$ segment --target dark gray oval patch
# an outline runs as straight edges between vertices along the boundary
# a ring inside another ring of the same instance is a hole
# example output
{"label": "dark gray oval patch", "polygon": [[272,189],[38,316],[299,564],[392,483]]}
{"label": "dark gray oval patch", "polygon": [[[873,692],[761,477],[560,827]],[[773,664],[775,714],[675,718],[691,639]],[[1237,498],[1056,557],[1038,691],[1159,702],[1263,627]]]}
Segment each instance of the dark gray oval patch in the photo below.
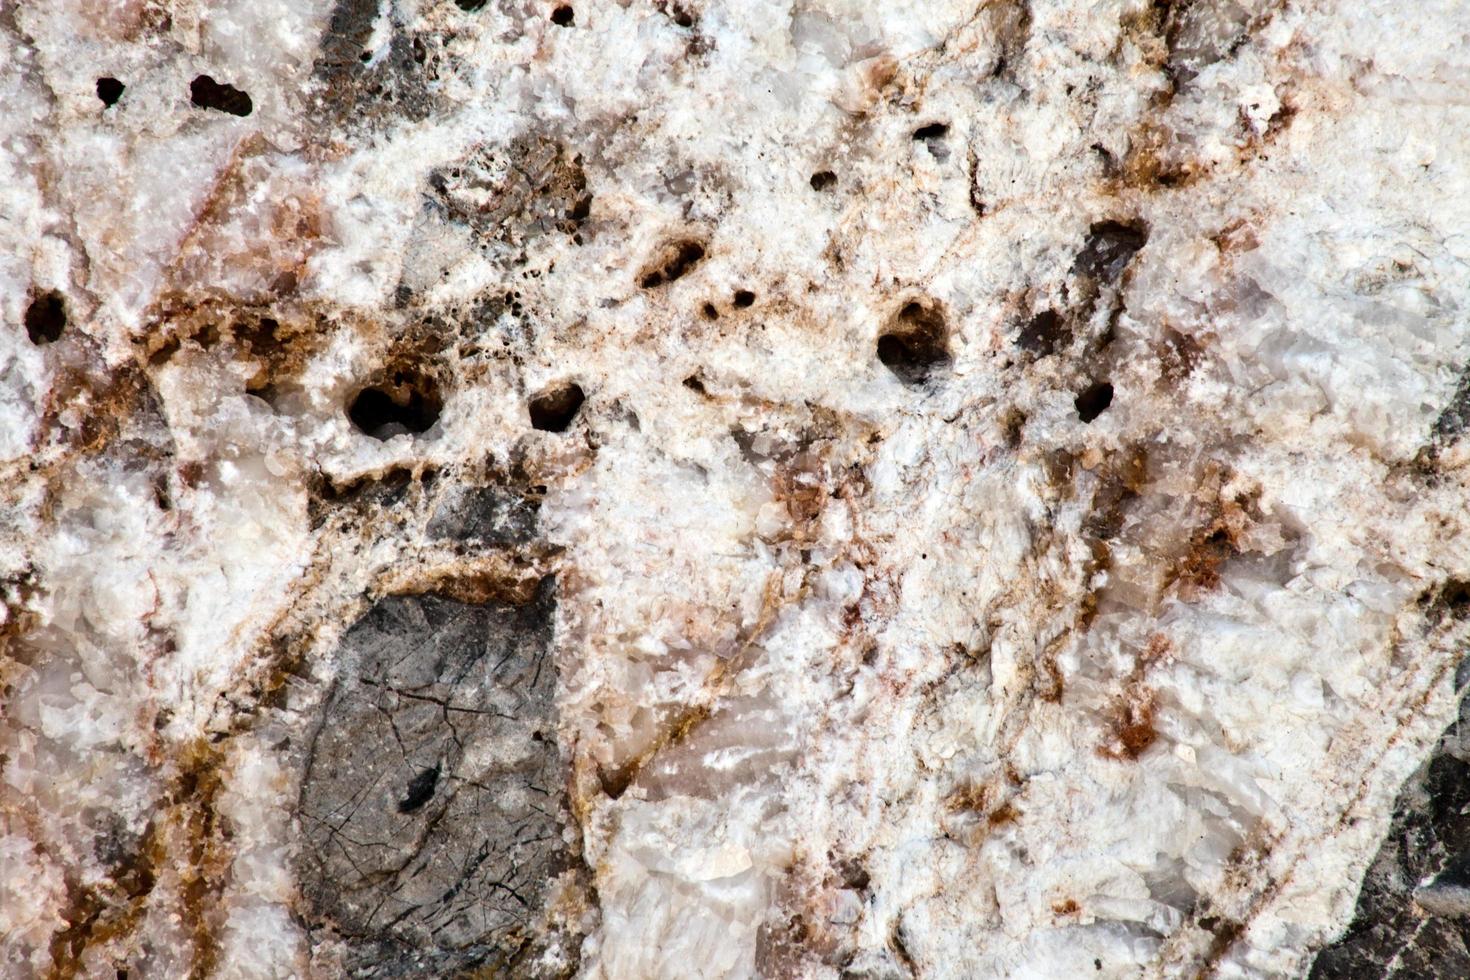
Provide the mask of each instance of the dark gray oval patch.
{"label": "dark gray oval patch", "polygon": [[555,674],[549,653],[555,585],[548,577],[533,601],[523,606],[464,603],[438,596],[395,596],[381,600],[343,636],[343,667],[310,745],[299,804],[303,845],[297,866],[303,897],[313,924],[332,927],[350,946],[348,969],[356,976],[401,976],[520,962],[534,950],[549,882],[565,864],[559,817],[564,783],[555,741]]}

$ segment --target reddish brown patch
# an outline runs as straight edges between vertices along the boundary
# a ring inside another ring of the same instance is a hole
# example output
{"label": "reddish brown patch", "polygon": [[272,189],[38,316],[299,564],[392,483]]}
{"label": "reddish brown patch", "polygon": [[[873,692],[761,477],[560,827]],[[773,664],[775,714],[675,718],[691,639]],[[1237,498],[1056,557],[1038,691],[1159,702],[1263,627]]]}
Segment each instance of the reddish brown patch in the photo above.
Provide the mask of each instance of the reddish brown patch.
{"label": "reddish brown patch", "polygon": [[176,299],[165,306],[147,330],[134,340],[152,368],[164,365],[185,349],[208,353],[226,344],[230,357],[254,372],[245,384],[247,393],[266,394],[301,375],[307,360],[321,348],[331,332],[326,319],[307,310],[287,306],[273,307],[210,301],[191,305]]}
{"label": "reddish brown patch", "polygon": [[193,942],[194,953],[190,979],[212,977],[218,964],[220,947],[216,931],[224,924],[218,901],[230,864],[229,831],[217,813],[216,802],[223,783],[221,771],[224,756],[213,746],[201,739],[184,751],[181,772],[173,793],[175,825],[182,835],[174,841],[185,845],[184,858],[180,879],[183,918]]}
{"label": "reddish brown patch", "polygon": [[[8,666],[19,658],[12,652],[13,644],[40,624],[40,618],[31,608],[32,601],[42,593],[34,567],[26,568],[0,580],[0,604],[4,610],[4,618],[0,625],[0,665]],[[4,680],[9,671],[0,666],[0,681]]]}
{"label": "reddish brown patch", "polygon": [[1003,785],[971,782],[959,785],[943,800],[946,812],[963,815],[971,815],[982,819],[984,827],[992,829],[1014,823],[1020,819],[1021,812],[1007,797],[1012,795]]}
{"label": "reddish brown patch", "polygon": [[221,949],[216,931],[224,924],[218,900],[231,863],[230,831],[217,814],[216,801],[222,785],[222,753],[202,739],[181,750],[175,783],[151,822],[137,857],[118,867],[102,885],[69,888],[71,907],[64,913],[68,926],[52,936],[50,947],[53,962],[47,980],[60,980],[83,975],[89,952],[125,958],[129,939],[138,927],[165,869],[172,869],[169,884],[177,889],[180,916],[193,948],[189,980],[201,980],[216,973]]}
{"label": "reddish brown patch", "polygon": [[1160,71],[1168,62],[1169,50],[1166,38],[1166,20],[1168,13],[1168,2],[1139,4],[1135,9],[1127,12],[1119,19],[1119,47],[1127,43],[1138,49],[1142,61]]}
{"label": "reddish brown patch", "polygon": [[1268,143],[1272,142],[1291,125],[1297,114],[1298,110],[1289,98],[1282,98],[1280,107],[1268,120],[1263,139]]}
{"label": "reddish brown patch", "polygon": [[1184,555],[1172,569],[1172,577],[1176,583],[1181,597],[1191,601],[1204,593],[1216,589],[1220,582],[1219,567],[1229,558],[1238,553],[1234,535],[1221,522],[1216,522],[1195,532]]}
{"label": "reddish brown patch", "polygon": [[139,416],[159,412],[156,394],[146,375],[128,363],[110,372],[90,350],[86,356],[60,370],[48,391],[42,414],[45,433],[42,440],[78,456],[103,452],[118,437],[126,423]]}
{"label": "reddish brown patch", "polygon": [[1156,694],[1150,689],[1141,687],[1126,694],[1116,702],[1110,712],[1110,740],[1098,749],[1104,757],[1135,761],[1157,741],[1158,733],[1155,727]]}
{"label": "reddish brown patch", "polygon": [[1195,338],[1165,324],[1163,341],[1158,350],[1164,379],[1172,384],[1178,384],[1190,376],[1203,357],[1203,348]]}
{"label": "reddish brown patch", "polygon": [[68,882],[69,907],[63,915],[68,927],[53,934],[49,946],[53,964],[46,974],[47,980],[64,980],[83,975],[83,956],[88,950],[108,946],[129,936],[137,929],[156,881],[155,864],[161,857],[155,841],[154,828],[150,828],[138,858],[113,871],[110,880],[96,886],[84,887]]}
{"label": "reddish brown patch", "polygon": [[991,827],[997,827],[1017,822],[1020,817],[1020,812],[1009,801],[1002,804],[989,813],[987,820]]}
{"label": "reddish brown patch", "polygon": [[1172,645],[1168,638],[1165,634],[1157,632],[1151,635],[1143,651],[1139,657],[1137,670],[1142,671],[1161,661],[1172,652]]}
{"label": "reddish brown patch", "polygon": [[1254,226],[1242,218],[1237,218],[1226,224],[1210,239],[1222,253],[1240,253],[1254,250],[1259,247],[1260,243]]}
{"label": "reddish brown patch", "polygon": [[813,536],[815,523],[827,501],[828,493],[820,476],[820,463],[814,458],[807,458],[806,454],[799,454],[790,464],[778,467],[773,479],[773,492],[776,499],[783,501],[792,521],[791,534],[794,539],[804,542]]}
{"label": "reddish brown patch", "polygon": [[203,464],[195,459],[181,464],[178,469],[179,478],[183,485],[192,489],[201,485],[205,475]]}
{"label": "reddish brown patch", "polygon": [[1038,688],[1038,696],[1047,703],[1058,703],[1062,700],[1065,690],[1064,676],[1056,660],[1056,655],[1060,648],[1059,643],[1055,648],[1049,650],[1043,655],[1040,665],[1042,671],[1045,676],[1045,683]]}
{"label": "reddish brown patch", "polygon": [[776,916],[763,923],[758,930],[756,939],[755,962],[757,976],[764,977],[794,977],[803,975],[815,956],[813,946],[814,935],[803,914],[796,912]]}
{"label": "reddish brown patch", "polygon": [[410,584],[404,594],[439,594],[463,603],[478,605],[491,602],[513,605],[524,605],[535,598],[543,577],[538,570],[527,564],[513,564],[506,567],[462,570],[457,568],[448,570],[440,574],[432,574]]}
{"label": "reddish brown patch", "polygon": [[946,807],[952,811],[968,811],[980,813],[985,811],[989,795],[989,791],[986,785],[971,783],[962,785],[951,793],[945,800]]}
{"label": "reddish brown patch", "polygon": [[1184,144],[1170,127],[1157,116],[1142,123],[1131,135],[1129,149],[1122,166],[1123,179],[1126,184],[1144,191],[1176,189],[1189,186],[1206,173],[1198,162],[1184,156]]}
{"label": "reddish brown patch", "polygon": [[1042,458],[1042,464],[1047,481],[1058,490],[1066,491],[1071,489],[1076,468],[1077,461],[1075,456],[1064,448],[1046,451]]}
{"label": "reddish brown patch", "polygon": [[1068,899],[1052,902],[1052,909],[1055,915],[1060,916],[1068,916],[1077,914],[1080,910],[1080,905],[1075,899],[1067,898]]}
{"label": "reddish brown patch", "polygon": [[1204,916],[1197,921],[1200,926],[1211,934],[1211,943],[1205,955],[1206,970],[1199,972],[1202,977],[1213,973],[1212,967],[1229,951],[1245,932],[1247,923],[1228,917],[1214,916]]}

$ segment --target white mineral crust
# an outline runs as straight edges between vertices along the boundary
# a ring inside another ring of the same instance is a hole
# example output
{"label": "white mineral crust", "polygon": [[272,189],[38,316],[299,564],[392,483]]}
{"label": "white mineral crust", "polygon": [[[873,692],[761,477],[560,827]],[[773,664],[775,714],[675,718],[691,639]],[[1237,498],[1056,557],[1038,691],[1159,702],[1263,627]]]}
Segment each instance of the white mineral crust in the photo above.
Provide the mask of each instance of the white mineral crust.
{"label": "white mineral crust", "polygon": [[[572,19],[544,0],[342,2],[148,0],[0,2],[0,949],[5,977],[334,977],[346,968],[341,937],[306,906],[299,880],[303,740],[346,662],[338,642],[379,596],[555,575],[556,740],[566,779],[559,831],[580,870],[557,879],[561,941],[515,973],[600,978],[1301,976],[1346,924],[1400,787],[1454,714],[1470,577],[1470,438],[1462,438],[1470,344],[1470,4],[1253,0],[571,0]],[[514,555],[438,543],[425,523],[447,499],[516,474],[541,500],[536,542]],[[398,372],[440,412],[370,432],[347,413],[360,389]],[[573,381],[587,398],[563,432],[533,428],[528,403]],[[190,101],[200,75],[249,95],[248,116]],[[37,337],[50,301],[65,315],[59,338]],[[113,106],[98,98],[103,76],[126,84]]]}

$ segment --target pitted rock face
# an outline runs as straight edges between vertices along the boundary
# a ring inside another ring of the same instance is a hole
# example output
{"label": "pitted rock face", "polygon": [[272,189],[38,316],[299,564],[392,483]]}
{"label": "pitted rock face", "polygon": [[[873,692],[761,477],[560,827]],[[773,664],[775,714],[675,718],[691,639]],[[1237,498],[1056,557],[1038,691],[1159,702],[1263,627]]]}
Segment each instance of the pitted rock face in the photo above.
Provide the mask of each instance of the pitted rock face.
{"label": "pitted rock face", "polygon": [[1301,977],[1319,971],[1469,974],[1460,907],[1470,752],[1439,757],[1393,806],[1452,718],[1470,622],[1470,53],[1470,4],[1259,0],[219,0],[215,3],[55,1],[0,5],[0,910],[0,978],[578,975],[593,980],[1082,977]]}
{"label": "pitted rock face", "polygon": [[558,818],[563,781],[555,741],[555,674],[548,652],[553,585],[548,579],[535,600],[524,606],[470,605],[432,595],[388,597],[378,602],[343,638],[343,669],[334,684],[309,752],[299,808],[303,836],[299,870],[304,898],[318,924],[334,926],[352,948],[347,964],[362,976],[407,975],[415,970],[460,969],[485,961],[514,961],[532,946],[549,880],[555,875],[562,850]]}

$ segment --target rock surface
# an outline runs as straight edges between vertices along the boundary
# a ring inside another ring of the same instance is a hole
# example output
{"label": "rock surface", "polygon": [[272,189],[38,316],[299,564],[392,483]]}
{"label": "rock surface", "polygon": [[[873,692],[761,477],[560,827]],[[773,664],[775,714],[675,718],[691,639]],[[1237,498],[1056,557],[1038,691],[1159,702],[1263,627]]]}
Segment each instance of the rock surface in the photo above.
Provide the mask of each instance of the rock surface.
{"label": "rock surface", "polygon": [[1319,954],[1310,973],[1312,980],[1344,980],[1348,978],[1409,977],[1451,978],[1470,974],[1470,908],[1465,901],[1465,863],[1470,854],[1470,766],[1466,762],[1465,721],[1470,701],[1461,701],[1461,716],[1420,769],[1406,783],[1395,806],[1389,832],[1367,872],[1351,926],[1343,937]]}
{"label": "rock surface", "polygon": [[1470,611],[1470,14],[1459,0],[1330,4],[1306,0],[613,0],[51,1],[0,8],[0,946],[0,973],[17,977],[573,976],[598,978],[1464,976],[1465,768],[1456,719]]}

